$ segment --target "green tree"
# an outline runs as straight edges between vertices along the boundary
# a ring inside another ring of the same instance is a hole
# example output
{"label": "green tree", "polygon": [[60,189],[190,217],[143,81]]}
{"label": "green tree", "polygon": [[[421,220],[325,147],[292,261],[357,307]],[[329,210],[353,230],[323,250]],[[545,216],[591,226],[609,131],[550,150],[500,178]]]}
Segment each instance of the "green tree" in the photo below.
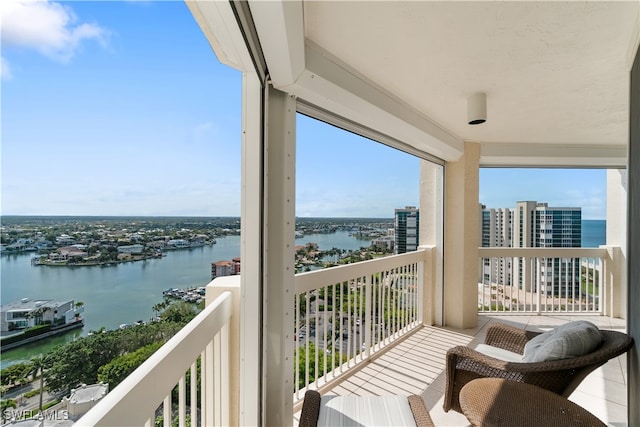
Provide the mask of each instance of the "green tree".
{"label": "green tree", "polygon": [[[347,360],[346,357],[337,352],[332,356],[327,354],[323,351],[317,351],[314,343],[309,342],[309,352],[307,352],[306,346],[298,347],[295,350],[298,361],[298,387],[301,388],[305,387],[306,383],[307,368],[308,368],[309,378],[309,383],[313,382],[318,377],[324,375],[326,366],[326,372],[330,371],[339,366]],[[318,372],[316,372],[316,354],[317,352],[318,364]]]}
{"label": "green tree", "polygon": [[183,301],[179,301],[169,305],[161,314],[160,316],[162,320],[172,322],[186,324],[196,316],[196,310],[193,305]]}
{"label": "green tree", "polygon": [[9,387],[14,386],[18,382],[21,377],[23,372],[29,369],[29,364],[24,362],[11,365],[1,371],[0,372],[0,377],[2,380],[2,385]]}
{"label": "green tree", "polygon": [[158,349],[162,346],[163,342],[157,342],[142,347],[130,353],[125,354],[112,360],[98,369],[98,381],[109,384],[109,388],[112,389],[123,380],[154,353]]}
{"label": "green tree", "polygon": [[10,413],[9,409],[12,408],[14,409],[17,408],[17,402],[13,399],[7,399],[5,400],[1,400],[0,403],[0,410],[2,413],[2,417],[3,423],[9,420],[12,417],[7,417]]}
{"label": "green tree", "polygon": [[47,371],[47,384],[49,389],[53,391],[67,391],[83,383],[90,384],[98,382],[98,371],[100,367],[107,364],[118,357],[134,351],[141,347],[157,342],[166,342],[185,324],[173,322],[154,322],[121,330],[109,331],[105,333],[99,333],[70,342],[54,349],[50,356],[51,360],[51,366]]}

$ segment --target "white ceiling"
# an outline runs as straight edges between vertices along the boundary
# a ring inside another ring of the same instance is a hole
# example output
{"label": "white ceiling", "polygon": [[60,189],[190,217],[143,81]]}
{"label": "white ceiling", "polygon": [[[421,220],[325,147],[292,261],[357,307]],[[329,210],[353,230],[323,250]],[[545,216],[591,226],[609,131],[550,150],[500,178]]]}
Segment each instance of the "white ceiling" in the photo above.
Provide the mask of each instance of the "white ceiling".
{"label": "white ceiling", "polygon": [[[360,1],[346,2],[304,1],[304,33],[307,38],[377,84],[399,97],[444,128],[465,140],[507,143],[626,144],[628,130],[628,95],[629,55],[635,38],[638,10],[638,2],[458,2],[410,1],[396,2]],[[466,121],[468,96],[478,91],[487,93],[488,121],[481,125],[469,126]]]}
{"label": "white ceiling", "polygon": [[[273,86],[343,118],[401,141],[405,146],[451,161],[463,154],[465,140],[481,143],[481,165],[536,166],[625,166],[628,142],[629,90],[629,71],[638,46],[640,2],[634,1],[327,1],[249,0],[250,13]],[[225,2],[187,2],[220,60],[239,69],[250,70],[243,36],[230,22],[236,12]],[[487,123],[474,126],[467,125],[467,99],[474,91],[487,93]]]}

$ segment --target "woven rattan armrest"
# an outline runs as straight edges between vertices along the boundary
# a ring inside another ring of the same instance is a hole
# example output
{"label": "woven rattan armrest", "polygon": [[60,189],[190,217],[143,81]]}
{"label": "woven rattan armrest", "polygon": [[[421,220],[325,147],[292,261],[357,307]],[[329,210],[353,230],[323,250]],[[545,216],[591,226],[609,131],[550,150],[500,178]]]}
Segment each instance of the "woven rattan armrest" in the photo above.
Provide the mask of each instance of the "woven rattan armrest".
{"label": "woven rattan armrest", "polygon": [[305,394],[299,423],[299,427],[316,427],[317,425],[320,409],[321,397],[320,393],[314,390],[308,390]]}
{"label": "woven rattan armrest", "polygon": [[504,349],[515,353],[524,354],[524,347],[527,341],[540,334],[539,332],[529,331],[521,328],[517,328],[510,325],[499,323],[489,325],[485,338],[485,344]]}
{"label": "woven rattan armrest", "polygon": [[415,395],[410,395],[407,399],[414,417],[415,422],[417,427],[435,427],[428,411],[421,396]]}

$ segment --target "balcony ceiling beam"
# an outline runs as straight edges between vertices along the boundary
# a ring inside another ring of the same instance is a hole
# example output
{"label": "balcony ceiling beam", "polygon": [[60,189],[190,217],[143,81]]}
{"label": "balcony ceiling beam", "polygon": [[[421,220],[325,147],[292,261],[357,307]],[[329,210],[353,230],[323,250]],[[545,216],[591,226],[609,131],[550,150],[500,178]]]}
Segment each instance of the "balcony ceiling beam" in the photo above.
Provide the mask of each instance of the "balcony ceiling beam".
{"label": "balcony ceiling beam", "polygon": [[302,2],[286,1],[253,1],[249,1],[253,20],[260,42],[261,49],[268,66],[269,74],[272,83],[278,90],[287,87],[297,80],[304,70],[305,66],[304,32],[303,21],[303,11]]}
{"label": "balcony ceiling beam", "polygon": [[587,145],[567,144],[563,145],[549,144],[515,143],[486,143],[481,145],[480,167],[512,167],[516,166],[525,167],[589,167],[612,168],[627,168],[627,145]]}

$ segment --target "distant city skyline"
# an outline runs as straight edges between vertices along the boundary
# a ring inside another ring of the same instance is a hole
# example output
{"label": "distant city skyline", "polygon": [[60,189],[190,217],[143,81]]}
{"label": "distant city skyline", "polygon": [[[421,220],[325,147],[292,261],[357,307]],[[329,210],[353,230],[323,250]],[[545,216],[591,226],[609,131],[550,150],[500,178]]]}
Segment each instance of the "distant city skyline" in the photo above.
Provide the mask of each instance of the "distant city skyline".
{"label": "distant city skyline", "polygon": [[[2,8],[2,41],[0,45],[2,193],[0,212],[4,215],[240,216],[241,73],[220,64],[184,2],[30,2],[4,1]],[[296,215],[300,217],[348,217],[393,218],[395,208],[419,205],[420,160],[412,156],[300,115],[298,117]],[[540,200],[552,206],[582,207],[583,219],[605,219],[606,208],[606,175],[604,170],[520,169],[480,169],[480,202],[490,207],[513,207],[518,200]]]}

